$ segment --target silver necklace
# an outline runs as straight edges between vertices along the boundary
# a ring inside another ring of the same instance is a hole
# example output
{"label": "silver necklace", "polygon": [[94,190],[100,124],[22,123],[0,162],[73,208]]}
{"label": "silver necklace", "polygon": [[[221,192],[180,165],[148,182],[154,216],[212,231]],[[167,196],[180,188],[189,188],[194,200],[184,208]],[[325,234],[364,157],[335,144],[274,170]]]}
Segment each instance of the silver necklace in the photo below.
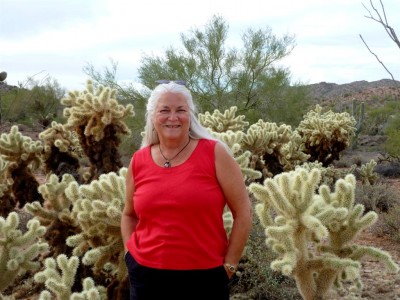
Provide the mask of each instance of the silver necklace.
{"label": "silver necklace", "polygon": [[191,139],[189,137],[189,141],[187,143],[176,155],[169,159],[165,157],[163,153],[162,152],[160,145],[161,144],[158,144],[160,153],[165,160],[164,164],[162,165],[166,168],[170,168],[171,166],[171,161],[177,157],[189,144]]}

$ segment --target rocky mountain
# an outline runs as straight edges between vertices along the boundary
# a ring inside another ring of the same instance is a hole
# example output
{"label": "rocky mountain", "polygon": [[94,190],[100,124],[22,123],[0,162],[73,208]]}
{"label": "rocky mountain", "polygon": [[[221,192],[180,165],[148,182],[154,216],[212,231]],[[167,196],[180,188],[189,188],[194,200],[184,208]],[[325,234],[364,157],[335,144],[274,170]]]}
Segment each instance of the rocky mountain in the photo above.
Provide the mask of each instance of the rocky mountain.
{"label": "rocky mountain", "polygon": [[382,79],[382,80],[370,82],[366,81],[357,81],[345,84],[341,84],[322,82],[315,84],[310,84],[309,86],[312,98],[316,103],[335,101],[333,102],[345,102],[353,100],[367,102],[372,102],[379,99],[400,99],[400,81],[397,81],[389,79]]}

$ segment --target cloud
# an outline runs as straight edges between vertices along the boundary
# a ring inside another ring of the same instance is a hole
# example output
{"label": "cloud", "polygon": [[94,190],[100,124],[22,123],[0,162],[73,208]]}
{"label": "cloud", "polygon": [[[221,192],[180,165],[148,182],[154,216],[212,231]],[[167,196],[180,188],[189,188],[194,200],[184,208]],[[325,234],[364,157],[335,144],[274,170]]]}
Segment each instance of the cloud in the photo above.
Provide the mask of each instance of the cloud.
{"label": "cloud", "polygon": [[[285,58],[281,63],[292,71],[293,77],[306,81],[326,81],[340,83],[358,80],[378,80],[389,76],[362,43],[359,34],[363,36],[373,50],[386,62],[388,67],[393,70],[400,70],[398,56],[399,50],[389,38],[379,24],[364,17],[366,12],[361,2],[344,0],[323,1],[317,0],[292,1],[238,0],[224,1],[206,0],[200,1],[172,0],[168,1],[94,0],[79,1],[75,0],[39,0],[35,1],[21,0],[3,1],[1,8],[4,13],[0,19],[0,28],[8,28],[0,31],[0,70],[8,71],[8,84],[15,84],[34,74],[49,74],[69,89],[80,88],[84,85],[87,76],[81,69],[89,62],[99,70],[108,65],[110,58],[119,63],[117,77],[123,80],[135,80],[141,57],[145,54],[161,55],[169,47],[182,48],[180,34],[187,34],[194,28],[203,30],[213,15],[219,15],[225,20],[229,27],[227,47],[242,47],[241,36],[248,28],[259,29],[269,27],[278,38],[286,34],[295,36],[297,46],[289,57]],[[385,0],[387,17],[395,29],[400,32],[400,19],[393,18],[400,9],[400,3],[396,0]],[[365,5],[369,6],[369,1],[364,0]]]}

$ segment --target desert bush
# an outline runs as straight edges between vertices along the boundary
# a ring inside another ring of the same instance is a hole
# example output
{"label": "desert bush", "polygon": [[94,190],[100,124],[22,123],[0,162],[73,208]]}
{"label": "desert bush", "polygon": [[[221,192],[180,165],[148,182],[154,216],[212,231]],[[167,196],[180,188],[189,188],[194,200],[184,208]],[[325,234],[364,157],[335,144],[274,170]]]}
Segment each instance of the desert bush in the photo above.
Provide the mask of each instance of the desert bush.
{"label": "desert bush", "polygon": [[20,123],[30,126],[40,125],[42,128],[46,128],[50,124],[52,120],[58,120],[61,116],[61,107],[60,100],[63,96],[65,92],[56,80],[55,80],[48,77],[41,81],[35,80],[32,78],[28,78],[27,81],[18,88],[1,95],[1,108],[2,122]]}
{"label": "desert bush", "polygon": [[399,219],[400,211],[400,201],[398,201],[398,203],[391,208],[388,212],[380,215],[381,219],[382,217],[383,229],[384,233],[388,234],[392,240],[399,242],[400,242],[400,217]]}
{"label": "desert bush", "polygon": [[400,162],[392,161],[394,162],[386,162],[378,164],[375,168],[375,172],[385,177],[400,177]]}
{"label": "desert bush", "polygon": [[390,117],[395,112],[399,111],[400,107],[399,101],[395,99],[386,99],[383,101],[384,105],[377,108],[373,107],[367,107],[367,111],[365,125],[363,133],[373,135],[383,134],[386,126]]}
{"label": "desert bush", "polygon": [[385,133],[387,137],[387,139],[384,145],[384,149],[392,156],[396,156],[399,157],[400,155],[400,114],[396,114],[398,115],[393,116],[388,126],[385,131]]}
{"label": "desert bush", "polygon": [[389,185],[385,183],[376,183],[378,184],[370,185],[358,184],[355,194],[355,202],[364,205],[366,212],[373,211],[378,213],[391,211],[390,210],[398,204],[397,195],[395,190]]}
{"label": "desert bush", "polygon": [[361,156],[362,155],[356,155],[358,156],[353,156],[351,159],[352,162],[351,165],[356,164],[354,165],[360,166],[362,165],[363,159]]}
{"label": "desert bush", "polygon": [[232,279],[230,283],[231,295],[243,295],[243,299],[259,299],[278,300],[287,299],[298,300],[302,299],[298,291],[294,280],[277,272],[272,270],[270,266],[271,262],[276,258],[276,254],[265,245],[265,237],[264,230],[258,218],[254,218],[252,229],[246,248],[245,253],[238,265],[238,273]]}

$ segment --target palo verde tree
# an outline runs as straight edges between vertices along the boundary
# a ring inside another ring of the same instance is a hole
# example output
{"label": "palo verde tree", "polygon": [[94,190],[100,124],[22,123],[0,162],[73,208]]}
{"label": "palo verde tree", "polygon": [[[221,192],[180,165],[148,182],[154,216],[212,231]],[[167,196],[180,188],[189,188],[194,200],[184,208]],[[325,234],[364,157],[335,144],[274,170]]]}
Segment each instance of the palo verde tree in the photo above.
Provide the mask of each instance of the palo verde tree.
{"label": "palo verde tree", "polygon": [[[250,28],[242,34],[242,48],[227,47],[228,31],[229,27],[222,17],[214,15],[204,29],[193,28],[188,34],[181,34],[183,48],[177,49],[171,46],[162,56],[145,56],[139,69],[139,77],[144,85],[153,88],[156,79],[184,79],[192,92],[202,112],[218,109],[223,111],[233,106],[238,107],[238,112],[245,115],[251,121],[256,121],[261,118],[279,122],[286,121],[294,121],[291,112],[301,117],[303,110],[307,108],[305,91],[298,86],[290,86],[290,73],[287,69],[276,66],[276,63],[291,53],[295,43],[294,37],[286,34],[281,38],[274,35],[269,27],[256,30]],[[292,110],[283,104],[287,101],[301,103],[301,106],[292,104],[288,107],[296,107]],[[282,112],[282,104],[286,109],[285,113],[277,116],[275,112]],[[286,116],[287,120],[281,118]]]}
{"label": "palo verde tree", "polygon": [[[199,107],[200,112],[213,111],[217,109],[224,111],[233,106],[238,107],[238,113],[246,116],[247,120],[254,123],[261,119],[293,126],[297,126],[309,107],[309,100],[307,88],[299,83],[291,84],[289,70],[275,64],[290,54],[295,45],[295,38],[288,34],[280,38],[273,34],[271,28],[260,29],[256,30],[249,28],[242,35],[242,46],[238,48],[227,46],[228,32],[229,27],[222,17],[214,15],[204,28],[194,28],[188,34],[181,33],[182,48],[171,46],[161,56],[145,55],[138,70],[139,80],[144,88],[140,90],[135,85],[123,86],[118,83],[116,73],[117,65],[116,61],[111,61],[111,67],[99,72],[92,65],[87,64],[83,71],[92,78],[95,84],[110,86],[118,90],[118,94],[134,105],[138,116],[144,116],[145,104],[147,98],[159,79],[185,80]],[[144,124],[144,118],[137,118],[132,126],[133,132],[140,132]],[[133,139],[139,140],[140,136]]]}

